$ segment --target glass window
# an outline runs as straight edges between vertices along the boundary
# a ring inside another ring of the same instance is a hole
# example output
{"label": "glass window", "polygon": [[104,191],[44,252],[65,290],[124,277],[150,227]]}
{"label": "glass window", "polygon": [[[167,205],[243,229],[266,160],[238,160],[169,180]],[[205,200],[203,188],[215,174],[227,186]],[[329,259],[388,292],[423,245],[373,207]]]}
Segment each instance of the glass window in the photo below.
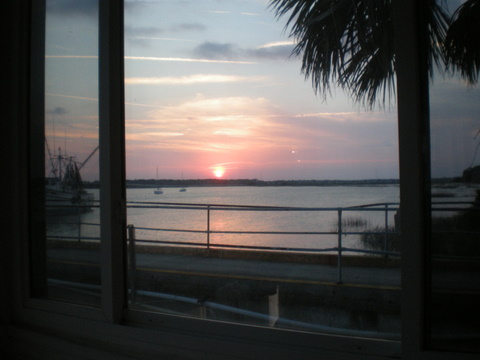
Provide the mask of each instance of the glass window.
{"label": "glass window", "polygon": [[[400,340],[400,295],[406,288],[413,297],[402,320],[408,319],[407,330],[415,328],[414,341],[405,337],[406,358],[424,337],[421,305],[410,306],[422,295],[423,265],[427,265],[427,349],[478,353],[477,314],[475,306],[478,301],[478,180],[478,89],[475,76],[466,79],[465,66],[452,59],[445,74],[436,74],[430,89],[431,180],[429,198],[429,238],[426,264],[415,262],[422,255],[423,223],[404,224],[403,230],[419,241],[400,243],[400,232],[396,106],[387,103],[387,108],[366,110],[334,84],[316,94],[301,72],[301,59],[290,54],[298,43],[284,32],[284,18],[276,19],[268,1],[198,1],[126,2],[125,41],[125,78],[120,70],[118,79],[125,80],[126,101],[116,101],[119,110],[126,106],[125,122],[127,150],[124,154],[122,112],[109,116],[115,105],[102,106],[101,125],[99,119],[99,85],[109,81],[106,99],[111,100],[112,72],[98,76],[123,51],[107,42],[99,47],[107,60],[98,71],[98,2],[46,1],[46,27],[40,72],[33,77],[37,98],[33,98],[30,145],[31,204],[30,273],[32,296],[102,307],[102,321],[135,324],[146,317],[176,322],[182,331],[190,324],[207,324],[191,318],[259,325],[263,335],[295,333],[269,331],[267,327],[299,330],[294,338],[310,343],[324,336],[308,335],[303,331],[339,335],[332,338],[334,349],[350,335],[364,345],[365,338]],[[400,254],[403,246],[415,257],[406,273],[421,273],[400,290]],[[424,172],[409,168],[402,159],[404,173],[414,178],[401,181],[421,196]],[[410,218],[418,220],[423,204],[412,199],[402,205],[402,212],[415,212]],[[122,161],[126,159],[128,227],[124,218]],[[410,148],[409,136],[420,135],[407,125],[401,135],[401,149]],[[390,354],[392,341],[369,341]],[[392,44],[391,28],[385,27],[383,43]],[[103,165],[99,166],[99,124],[101,128]],[[459,8],[460,2],[448,1],[450,16]],[[407,109],[420,114],[421,101]],[[214,330],[240,328],[225,323]],[[129,294],[128,312],[120,299]],[[131,326],[126,334],[145,334]],[[126,333],[108,324],[103,329]],[[103,208],[100,222],[100,181]],[[413,81],[401,89],[414,90]],[[414,10],[402,14],[413,19]],[[113,183],[120,188],[105,192]],[[479,2],[465,1],[463,8]],[[422,140],[412,140],[416,149]],[[403,115],[399,124],[409,122]]]}
{"label": "glass window", "polygon": [[[301,58],[290,56],[297,42],[284,31],[286,19],[277,20],[267,1],[222,1],[197,1],[127,2],[125,26],[126,148],[130,308],[216,320],[336,334],[398,339],[400,328],[400,225],[397,214],[399,197],[396,107],[387,103],[385,109],[367,111],[358,109],[346,93],[332,86],[333,97],[317,95],[301,73]],[[391,45],[390,31],[385,31],[387,43]]]}
{"label": "glass window", "polygon": [[478,119],[480,112],[480,90],[477,85],[478,75],[478,54],[480,45],[477,33],[474,28],[478,22],[478,14],[480,10],[479,1],[447,1],[449,16],[453,16],[446,37],[445,53],[447,57],[448,68],[444,76],[436,76],[430,88],[431,138],[431,171],[432,175],[431,192],[432,199],[431,214],[431,236],[429,253],[431,285],[428,303],[429,345],[435,349],[475,352],[480,352],[478,329],[479,317],[478,304],[480,300],[480,210],[480,157],[478,153],[480,141],[480,127]]}
{"label": "glass window", "polygon": [[80,2],[61,0],[46,0],[44,88],[43,114],[39,113],[33,121],[36,125],[32,150],[32,178],[36,179],[32,206],[35,214],[32,234],[33,290],[34,295],[73,302],[100,305],[100,229],[99,188],[98,85],[98,5],[96,1]]}

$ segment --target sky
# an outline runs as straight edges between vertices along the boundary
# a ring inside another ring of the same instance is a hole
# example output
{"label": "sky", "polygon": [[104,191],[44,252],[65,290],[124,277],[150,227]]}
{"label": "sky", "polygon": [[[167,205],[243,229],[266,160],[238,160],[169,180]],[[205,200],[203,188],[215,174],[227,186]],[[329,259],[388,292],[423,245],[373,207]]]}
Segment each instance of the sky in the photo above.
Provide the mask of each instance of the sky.
{"label": "sky", "polygon": [[[383,109],[367,111],[358,106],[340,90],[335,88],[326,96],[315,94],[310,81],[301,74],[301,59],[290,56],[294,43],[285,29],[285,19],[277,19],[265,0],[126,0],[125,5],[125,81],[126,179],[151,179],[156,177],[168,179],[239,178],[255,178],[263,180],[288,179],[369,179],[398,178],[398,149],[395,99]],[[75,156],[82,163],[98,144],[98,90],[96,1],[47,0],[46,72],[46,133],[51,153],[61,151]],[[463,83],[440,77],[432,86],[432,159],[435,176],[457,176],[472,162],[476,146],[475,133],[479,128],[479,88],[467,88]],[[98,180],[98,153],[81,170],[85,180]]]}

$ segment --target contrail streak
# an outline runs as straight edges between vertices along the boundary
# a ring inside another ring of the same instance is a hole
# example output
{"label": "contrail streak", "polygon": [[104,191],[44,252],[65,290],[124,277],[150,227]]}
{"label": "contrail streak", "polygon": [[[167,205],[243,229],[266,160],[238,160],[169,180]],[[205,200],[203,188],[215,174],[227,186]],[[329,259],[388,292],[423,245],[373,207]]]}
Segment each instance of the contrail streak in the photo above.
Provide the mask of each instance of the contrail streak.
{"label": "contrail streak", "polygon": [[[145,57],[129,56],[125,56],[124,59],[129,60],[159,61],[170,62],[187,62],[210,63],[214,63],[237,64],[256,64],[256,62],[243,61],[223,60],[202,59],[188,58],[161,57]],[[98,59],[98,56],[78,55],[46,55],[46,58],[53,58],[76,59]]]}

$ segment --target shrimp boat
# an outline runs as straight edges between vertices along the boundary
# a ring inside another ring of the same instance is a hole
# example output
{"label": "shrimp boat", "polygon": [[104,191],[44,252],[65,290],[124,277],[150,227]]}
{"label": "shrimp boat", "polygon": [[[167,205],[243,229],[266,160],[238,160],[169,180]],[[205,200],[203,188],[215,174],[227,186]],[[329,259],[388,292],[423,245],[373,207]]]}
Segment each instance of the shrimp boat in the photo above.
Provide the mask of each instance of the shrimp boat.
{"label": "shrimp boat", "polygon": [[48,150],[50,161],[50,172],[45,181],[45,190],[46,210],[48,215],[74,214],[91,210],[94,203],[94,195],[86,191],[81,178],[80,171],[82,168],[98,149],[98,146],[87,158],[83,163],[77,162],[75,157],[62,153],[60,147],[57,154],[51,155],[50,150]]}

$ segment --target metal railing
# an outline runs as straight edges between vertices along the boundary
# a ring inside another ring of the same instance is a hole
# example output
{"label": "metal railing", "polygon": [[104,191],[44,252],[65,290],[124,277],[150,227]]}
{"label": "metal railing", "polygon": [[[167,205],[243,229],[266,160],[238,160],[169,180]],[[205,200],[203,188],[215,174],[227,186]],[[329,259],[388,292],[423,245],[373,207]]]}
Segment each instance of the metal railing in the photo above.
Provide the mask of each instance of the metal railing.
{"label": "metal railing", "polygon": [[[198,229],[190,229],[158,227],[144,227],[133,224],[128,225],[127,233],[130,251],[133,252],[136,244],[172,246],[188,246],[209,249],[218,249],[264,251],[286,252],[291,253],[333,253],[337,255],[338,281],[342,281],[342,258],[346,252],[352,253],[371,254],[388,257],[400,257],[400,252],[389,250],[388,241],[389,237],[398,234],[396,227],[391,225],[390,214],[398,212],[398,203],[380,203],[348,207],[315,208],[301,207],[257,206],[181,203],[150,202],[128,202],[127,209],[174,210],[191,210],[206,212],[204,228]],[[234,230],[214,230],[212,217],[212,213],[217,211],[256,212],[309,212],[334,213],[336,218],[336,226],[330,231],[320,230],[300,231]],[[212,243],[211,238],[215,234],[234,235],[258,235],[287,236],[292,237],[301,235],[320,236],[314,247],[288,246],[247,245],[239,243]],[[363,230],[349,230],[343,220],[345,214],[351,212],[384,212],[384,227],[381,231]],[[135,235],[138,230],[145,232],[181,233],[200,234],[205,235],[205,242],[165,240],[156,240],[145,238],[137,238]],[[373,235],[383,239],[383,249],[373,249],[348,247],[344,245],[343,238],[350,235]],[[79,217],[78,221],[73,221],[68,224],[77,227],[77,232],[66,235],[50,235],[49,239],[59,239],[75,241],[98,241],[99,237],[85,236],[82,230],[85,227],[99,226],[99,223],[81,222]],[[322,247],[321,236],[336,236],[336,246]]]}
{"label": "metal railing", "polygon": [[[344,251],[366,253],[389,256],[399,256],[399,253],[388,249],[388,236],[393,235],[398,235],[399,224],[396,219],[393,224],[389,217],[389,213],[393,212],[397,213],[399,209],[399,203],[380,203],[347,207],[317,208],[291,207],[257,206],[229,205],[197,204],[149,202],[129,202],[126,208],[186,210],[197,210],[206,212],[205,229],[193,229],[168,228],[136,226],[132,224],[136,229],[151,232],[159,232],[205,234],[205,243],[181,241],[138,239],[138,242],[165,245],[187,245],[210,248],[215,247],[238,249],[320,252],[338,251],[340,248]],[[337,220],[334,231],[267,231],[213,230],[211,213],[215,211],[220,211],[301,212],[335,212]],[[351,248],[340,246],[332,248],[316,248],[276,247],[230,244],[211,244],[211,238],[212,234],[233,234],[270,235],[336,235],[338,239],[338,244],[342,244],[342,237],[350,235],[383,235],[384,243],[383,250],[375,250]],[[383,230],[373,231],[356,231],[346,230],[342,220],[347,212],[384,212]],[[85,236],[84,227],[100,227],[99,223],[82,221],[82,214],[78,213],[74,221],[47,221],[47,224],[61,225],[70,225],[77,229],[61,235],[49,235],[49,239],[55,239],[85,241],[99,241],[99,236]],[[434,202],[431,212],[438,212],[455,213],[476,210],[465,206],[475,204],[471,202]],[[98,204],[92,208],[99,208]]]}
{"label": "metal railing", "polygon": [[[137,242],[168,245],[188,245],[197,247],[235,249],[285,251],[318,252],[345,251],[391,256],[400,256],[398,252],[388,250],[388,235],[399,234],[389,219],[389,213],[398,211],[398,203],[382,203],[348,207],[317,208],[303,207],[250,206],[238,205],[187,204],[179,203],[140,202],[128,202],[127,208],[191,210],[206,211],[205,229],[158,228],[135,226],[136,230],[155,232],[165,232],[188,233],[205,234],[205,243],[178,241],[137,239]],[[335,230],[329,231],[266,231],[244,230],[213,230],[211,217],[213,211],[235,211],[264,212],[336,212],[337,221]],[[316,248],[248,245],[211,243],[212,234],[263,235],[336,235],[338,240],[338,247],[328,248],[314,247]],[[384,212],[384,227],[382,231],[358,231],[346,230],[342,220],[346,212]],[[375,250],[342,247],[342,237],[349,235],[363,235],[366,234],[375,234],[384,236],[384,250]]]}
{"label": "metal railing", "polygon": [[[132,224],[137,230],[142,230],[146,232],[182,233],[205,234],[205,242],[201,243],[196,242],[141,239],[136,240],[144,244],[175,245],[189,245],[199,247],[211,248],[216,247],[235,249],[268,250],[313,252],[322,252],[337,251],[340,247],[343,251],[367,253],[373,253],[378,255],[399,256],[398,252],[389,251],[387,241],[389,235],[397,234],[396,227],[392,230],[392,223],[389,219],[389,214],[398,211],[398,203],[381,203],[347,207],[316,208],[306,207],[251,206],[247,205],[194,204],[184,203],[147,202],[127,202],[127,209],[145,209],[158,210],[162,209],[173,210],[191,210],[204,211],[206,215],[205,225],[204,229],[192,229],[139,226]],[[336,213],[336,223],[333,231],[266,231],[244,230],[213,230],[211,214],[216,211],[267,212],[309,212]],[[231,244],[215,244],[210,241],[213,234],[262,235],[337,235],[338,244],[342,244],[342,238],[349,235],[364,235],[369,234],[384,235],[384,245],[383,250],[374,250],[351,248],[340,246],[332,248],[325,248],[317,247],[313,248],[297,247],[263,246]],[[344,214],[350,212],[384,212],[384,225],[382,231],[358,231],[347,230],[347,226],[343,222]],[[68,231],[68,234],[56,235],[50,235],[49,239],[61,239],[82,241],[99,240],[99,236],[87,236],[84,227],[99,227],[100,223],[88,222],[83,223],[80,212],[75,220],[65,221],[52,221],[46,223],[56,225],[61,224],[76,227],[76,231]]]}
{"label": "metal railing", "polygon": [[[127,209],[150,209],[193,210],[204,211],[206,214],[205,229],[192,229],[149,227],[134,225],[136,229],[151,232],[205,234],[205,242],[201,243],[196,242],[138,239],[139,242],[163,245],[188,245],[207,248],[218,247],[236,249],[267,250],[324,252],[341,250],[352,252],[369,253],[388,256],[398,256],[400,253],[388,250],[388,236],[398,234],[399,223],[395,217],[395,222],[391,222],[389,214],[393,212],[397,213],[399,209],[399,203],[380,203],[356,206],[323,208],[293,207],[258,206],[199,204],[152,202],[127,202]],[[211,213],[215,211],[282,212],[336,212],[336,220],[335,230],[329,231],[277,231],[213,230]],[[276,247],[230,244],[213,244],[210,237],[215,234],[285,235],[336,235],[338,239],[338,246],[333,248],[319,248]],[[384,223],[381,230],[379,226],[377,231],[358,231],[346,230],[342,220],[346,212],[384,212]],[[78,217],[70,218],[70,222],[63,220],[47,221],[47,224],[61,225],[70,225],[77,229],[61,235],[49,235],[49,239],[58,239],[84,241],[99,241],[99,236],[85,236],[84,227],[100,227],[99,223],[82,221],[82,215],[79,211]],[[342,238],[349,235],[383,235],[384,243],[383,250],[375,250],[341,247]],[[476,204],[472,202],[434,202],[432,208],[432,213],[455,213],[476,210],[465,206]],[[98,208],[99,204],[91,207]]]}
{"label": "metal railing", "polygon": [[[262,235],[337,235],[339,247],[344,251],[399,256],[398,252],[388,250],[387,240],[389,235],[398,234],[397,227],[392,230],[392,225],[389,219],[389,213],[398,211],[398,203],[381,203],[348,207],[317,208],[303,207],[287,207],[265,206],[197,204],[151,202],[128,202],[126,208],[185,210],[197,210],[206,212],[205,229],[191,229],[148,227],[136,226],[132,224],[136,229],[153,232],[165,232],[205,234],[205,243],[178,241],[138,239],[137,242],[168,245],[188,245],[208,248],[226,248],[237,249],[295,251],[310,252],[320,252],[337,251],[339,248],[317,248],[266,246],[243,245],[233,244],[212,244],[211,239],[212,234],[239,234]],[[335,230],[327,231],[265,231],[243,230],[213,230],[211,213],[215,211],[280,212],[334,212],[338,215]],[[382,231],[358,231],[346,230],[342,220],[346,212],[384,212],[384,227]],[[363,235],[370,234],[384,235],[384,250],[373,250],[341,247],[342,237],[349,235]],[[86,236],[82,230],[85,227],[99,227],[100,223],[82,222],[80,214],[76,221],[65,222],[51,221],[46,223],[69,225],[76,227],[76,232],[70,231],[68,235],[50,235],[49,239],[61,239],[82,241],[99,240],[98,236]]]}
{"label": "metal railing", "polygon": [[[370,254],[387,257],[400,257],[400,252],[389,248],[389,240],[399,234],[399,224],[396,219],[399,209],[399,203],[380,203],[347,207],[315,208],[299,207],[254,206],[180,203],[153,202],[128,202],[127,209],[172,210],[190,210],[206,212],[204,227],[196,229],[158,227],[145,227],[132,224],[128,226],[127,236],[133,243],[131,250],[133,251],[136,244],[141,244],[155,246],[186,246],[209,249],[245,250],[258,251],[271,251],[289,253],[332,253],[336,255],[338,267],[338,279],[341,283],[342,275],[342,259],[346,253]],[[320,230],[302,231],[242,230],[233,229],[225,230],[215,230],[212,213],[217,211],[256,212],[307,212],[334,213],[336,220],[335,228],[329,231]],[[231,241],[234,235],[257,235],[286,236],[293,237],[302,235],[319,236],[314,246],[307,247],[297,246],[270,246],[259,244],[249,245]],[[383,213],[384,223],[374,231],[368,228],[351,230],[344,223],[345,214],[352,212],[378,212]],[[162,239],[135,238],[135,232],[139,230],[145,232],[204,234],[204,241],[199,242]],[[85,241],[98,241],[100,237],[90,236],[84,236],[83,227],[98,227],[99,223],[81,222],[79,217],[78,221],[72,221],[70,225],[79,227],[76,234],[49,236],[49,239],[55,239]],[[431,212],[457,213],[472,210],[472,202],[435,202]],[[376,237],[377,243],[377,249],[367,248],[349,247],[344,245],[344,238],[350,235],[362,236],[371,235]],[[217,234],[230,235],[229,241],[220,242],[212,242],[212,236]],[[328,246],[322,245],[322,236],[336,237],[336,244]],[[383,248],[378,247],[378,241],[383,238]],[[392,221],[392,213],[395,214],[395,221]]]}
{"label": "metal railing", "polygon": [[[382,203],[348,207],[320,208],[298,207],[254,206],[232,205],[193,204],[173,203],[145,202],[129,202],[127,208],[135,208],[189,210],[197,210],[206,212],[206,221],[204,229],[191,230],[174,228],[153,228],[130,225],[128,226],[129,242],[129,248],[133,250],[136,244],[143,244],[177,246],[189,246],[213,249],[245,250],[308,253],[324,253],[329,252],[337,254],[338,282],[342,283],[342,258],[345,252],[381,255],[386,257],[390,256],[399,257],[400,252],[388,250],[388,237],[394,235],[398,235],[398,229],[391,226],[389,219],[389,213],[398,211],[398,203]],[[265,231],[243,230],[212,230],[212,211],[287,212],[335,212],[337,220],[336,229],[331,231]],[[214,234],[245,235],[287,235],[291,236],[300,235],[336,236],[337,244],[333,247],[296,247],[213,243],[210,236]],[[343,222],[343,215],[349,212],[384,212],[384,229],[380,231],[352,231],[345,228]],[[135,230],[158,232],[194,233],[205,235],[205,243],[184,241],[152,240],[136,238]],[[383,237],[383,250],[362,249],[343,246],[343,238],[348,235],[365,235],[368,234]]]}

